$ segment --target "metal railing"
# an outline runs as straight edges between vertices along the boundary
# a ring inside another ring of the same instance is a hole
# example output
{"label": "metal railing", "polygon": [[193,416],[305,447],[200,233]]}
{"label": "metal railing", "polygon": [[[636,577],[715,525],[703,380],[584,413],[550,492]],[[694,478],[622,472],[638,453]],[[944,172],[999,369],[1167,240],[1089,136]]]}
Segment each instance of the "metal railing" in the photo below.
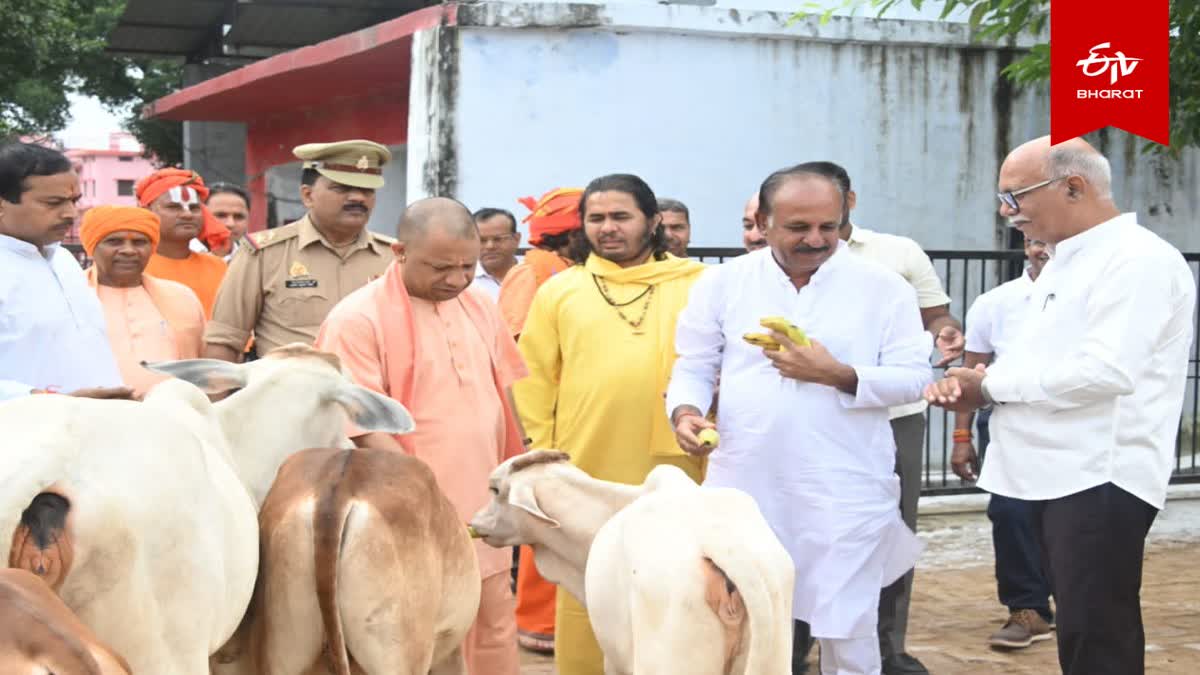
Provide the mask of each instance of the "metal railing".
{"label": "metal railing", "polygon": [[[962,251],[926,250],[951,300],[951,313],[965,322],[966,311],[978,296],[1005,282],[1018,277],[1024,270],[1024,253],[1020,250],[990,251]],[[1171,482],[1200,482],[1200,314],[1194,316],[1197,338],[1193,341],[1187,376],[1187,386],[1176,444],[1176,462]],[[926,426],[922,493],[927,495],[978,492],[979,488],[958,478],[951,470],[949,463],[952,446],[953,414],[939,408],[930,408],[926,413]],[[689,250],[691,256],[704,262],[718,263],[745,253],[744,249],[696,247]],[[1200,252],[1183,254],[1197,279],[1197,287],[1200,292]],[[935,376],[941,376],[941,369],[937,369]],[[980,449],[981,461],[985,453]]]}

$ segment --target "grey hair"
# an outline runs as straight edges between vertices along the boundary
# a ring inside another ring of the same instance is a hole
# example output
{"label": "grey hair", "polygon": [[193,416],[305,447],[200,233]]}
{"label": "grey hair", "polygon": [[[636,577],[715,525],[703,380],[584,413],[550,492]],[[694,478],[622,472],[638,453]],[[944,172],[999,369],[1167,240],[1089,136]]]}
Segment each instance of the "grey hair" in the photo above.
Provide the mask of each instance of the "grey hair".
{"label": "grey hair", "polygon": [[1049,150],[1046,162],[1046,176],[1052,178],[1062,176],[1076,175],[1085,179],[1102,199],[1112,199],[1111,188],[1111,167],[1109,161],[1100,153],[1094,150],[1063,145]]}
{"label": "grey hair", "polygon": [[685,219],[690,221],[690,215],[688,207],[682,202],[676,199],[668,198],[658,198],[658,208],[660,213],[668,211],[679,213],[683,215]]}

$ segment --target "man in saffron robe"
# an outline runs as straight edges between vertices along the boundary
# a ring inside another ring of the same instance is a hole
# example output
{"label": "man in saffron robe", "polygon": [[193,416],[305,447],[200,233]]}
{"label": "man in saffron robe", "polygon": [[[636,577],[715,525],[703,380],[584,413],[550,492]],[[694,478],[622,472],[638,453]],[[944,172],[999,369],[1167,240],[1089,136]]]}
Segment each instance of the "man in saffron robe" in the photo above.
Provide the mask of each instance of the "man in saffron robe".
{"label": "man in saffron robe", "polygon": [[87,273],[89,283],[99,297],[104,313],[108,337],[123,381],[140,396],[169,376],[152,372],[141,366],[142,361],[166,361],[195,358],[201,355],[205,319],[203,307],[193,291],[184,285],[145,274],[145,269],[159,241],[159,218],[148,210],[136,207],[96,206],[85,212],[80,225],[80,236],[84,249],[95,262]]}
{"label": "man in saffron robe", "polygon": [[197,237],[210,246],[217,246],[229,240],[229,229],[209,212],[204,202],[210,193],[201,177],[193,171],[170,168],[154,172],[137,183],[135,190],[139,205],[150,210],[161,219],[160,241],[146,269],[147,273],[159,278],[178,282],[192,289],[203,305],[206,317],[210,318],[218,289],[224,277],[227,266],[224,260],[211,254],[191,250],[190,242]]}
{"label": "man in saffron robe", "polygon": [[[531,211],[522,222],[529,223],[531,244],[536,247],[527,252],[522,262],[508,272],[500,289],[499,301],[500,309],[515,339],[520,334],[537,290],[554,275],[570,267],[574,262],[570,257],[572,249],[577,249],[583,234],[578,209],[582,188],[556,188],[544,194],[539,201],[527,196],[518,200]],[[519,644],[532,651],[551,653],[554,647],[554,627],[557,587],[541,577],[536,568],[532,549],[525,545],[520,551],[516,591],[517,603],[516,616]]]}
{"label": "man in saffron robe", "polygon": [[[525,451],[523,432],[511,408],[510,385],[527,371],[493,301],[476,289],[470,289],[480,252],[479,232],[468,208],[451,199],[430,198],[413,203],[404,212],[393,251],[395,258],[382,277],[353,292],[335,306],[320,328],[315,346],[338,355],[356,383],[396,399],[412,412],[416,425],[415,432],[399,437],[381,433],[350,433],[358,447],[380,447],[410,453],[428,464],[464,522],[489,501],[488,476],[502,461]],[[510,587],[511,556],[509,549],[495,549],[478,542],[476,548],[482,579],[480,611],[463,647],[470,675],[519,675],[513,596]]]}
{"label": "man in saffron robe", "polygon": [[[534,447],[563,449],[576,465],[595,478],[638,485],[657,464],[677,465],[698,482],[703,479],[705,461],[681,451],[667,418],[660,413],[674,358],[675,319],[686,303],[690,287],[707,266],[668,255],[656,197],[648,185],[637,176],[619,174],[594,179],[585,190],[579,205],[588,251],[587,260],[553,276],[536,293],[518,343],[531,375],[514,386],[517,407]],[[603,659],[583,607],[559,590],[555,627],[555,656],[558,675],[603,675]]]}
{"label": "man in saffron robe", "polygon": [[508,272],[501,287],[498,301],[503,315],[515,338],[521,333],[536,291],[552,276],[568,268],[576,261],[572,259],[572,251],[577,250],[582,239],[582,227],[578,213],[579,199],[584,190],[577,188],[556,188],[543,195],[539,201],[526,196],[518,201],[531,210],[522,222],[529,223],[530,233],[529,242],[535,247],[526,253],[522,262]]}

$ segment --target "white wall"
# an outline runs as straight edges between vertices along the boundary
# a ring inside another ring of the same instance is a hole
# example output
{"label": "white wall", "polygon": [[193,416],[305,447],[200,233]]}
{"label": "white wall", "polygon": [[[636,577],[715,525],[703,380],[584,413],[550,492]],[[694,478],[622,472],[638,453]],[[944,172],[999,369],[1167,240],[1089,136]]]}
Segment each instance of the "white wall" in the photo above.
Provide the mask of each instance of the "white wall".
{"label": "white wall", "polygon": [[[647,179],[659,195],[681,199],[692,208],[694,245],[738,245],[742,204],[770,170],[801,161],[829,158],[846,166],[860,198],[854,219],[866,227],[911,235],[927,248],[990,249],[1002,244],[994,193],[998,165],[1013,145],[1048,132],[1048,102],[1043,92],[1008,92],[997,73],[1017,52],[973,46],[961,25],[843,18],[825,26],[787,25],[785,15],[704,8],[634,4],[599,6],[587,13],[546,2],[533,5],[484,3],[465,15],[461,7],[453,138],[457,195],[471,207],[498,206],[526,215],[515,199],[564,184],[580,185],[605,172],[634,172]],[[1137,143],[1114,129],[1104,144],[1114,162],[1116,197],[1184,250],[1200,250],[1197,153],[1161,171],[1129,149]]]}

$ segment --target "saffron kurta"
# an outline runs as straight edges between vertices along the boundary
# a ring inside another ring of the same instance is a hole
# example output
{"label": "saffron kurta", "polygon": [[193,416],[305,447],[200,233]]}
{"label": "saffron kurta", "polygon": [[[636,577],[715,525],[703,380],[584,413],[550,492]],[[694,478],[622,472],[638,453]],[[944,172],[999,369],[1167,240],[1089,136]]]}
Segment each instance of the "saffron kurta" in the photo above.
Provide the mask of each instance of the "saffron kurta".
{"label": "saffron kurta", "polygon": [[[585,265],[576,265],[554,275],[536,293],[518,345],[531,374],[513,387],[518,410],[534,448],[558,448],[570,454],[572,462],[595,478],[630,484],[639,484],[656,464],[678,465],[698,482],[703,479],[704,461],[687,455],[677,446],[669,420],[662,413],[663,398],[674,357],[673,339],[677,315],[686,304],[689,288],[706,266],[674,257],[624,269],[593,254]],[[603,675],[603,659],[582,607],[559,589],[555,642],[558,675]],[[614,303],[626,303],[645,291],[648,295],[616,309],[607,302],[600,289],[605,287]],[[645,314],[637,329],[630,325]]]}
{"label": "saffron kurta", "polygon": [[[488,476],[503,460],[524,450],[504,390],[527,372],[493,301],[471,288],[450,301],[436,302],[410,297],[404,289],[399,263],[393,263],[383,277],[350,294],[331,310],[318,335],[315,346],[338,355],[356,383],[396,399],[412,413],[416,427],[413,433],[396,437],[405,450],[428,464],[464,524],[489,501]],[[517,675],[519,670],[513,600],[508,581],[512,549],[497,549],[475,542],[483,584],[479,616],[463,645],[470,675]]]}
{"label": "saffron kurta", "polygon": [[199,358],[203,348],[202,338],[205,324],[204,308],[191,290],[179,283],[143,276],[143,285],[125,288],[98,285],[94,267],[89,270],[89,282],[96,291],[104,311],[107,333],[123,382],[141,396],[170,376],[153,372],[141,366],[142,361],[152,362]]}
{"label": "saffron kurta", "polygon": [[[679,319],[676,344],[679,352],[667,397],[667,411],[686,404],[705,410],[720,374],[719,446],[710,456],[705,486],[735,487],[751,494],[797,566],[793,616],[811,623],[814,637],[836,639],[874,637],[880,589],[913,567],[921,543],[903,523],[898,507],[900,485],[894,471],[895,446],[887,407],[916,399],[931,380],[932,337],[922,329],[914,290],[896,273],[851,254],[844,243],[798,292],[767,247],[713,268],[694,286],[690,302]],[[784,378],[760,350],[740,339],[745,332],[762,332],[760,317],[785,316],[857,372],[858,390],[851,396],[832,387]]]}

